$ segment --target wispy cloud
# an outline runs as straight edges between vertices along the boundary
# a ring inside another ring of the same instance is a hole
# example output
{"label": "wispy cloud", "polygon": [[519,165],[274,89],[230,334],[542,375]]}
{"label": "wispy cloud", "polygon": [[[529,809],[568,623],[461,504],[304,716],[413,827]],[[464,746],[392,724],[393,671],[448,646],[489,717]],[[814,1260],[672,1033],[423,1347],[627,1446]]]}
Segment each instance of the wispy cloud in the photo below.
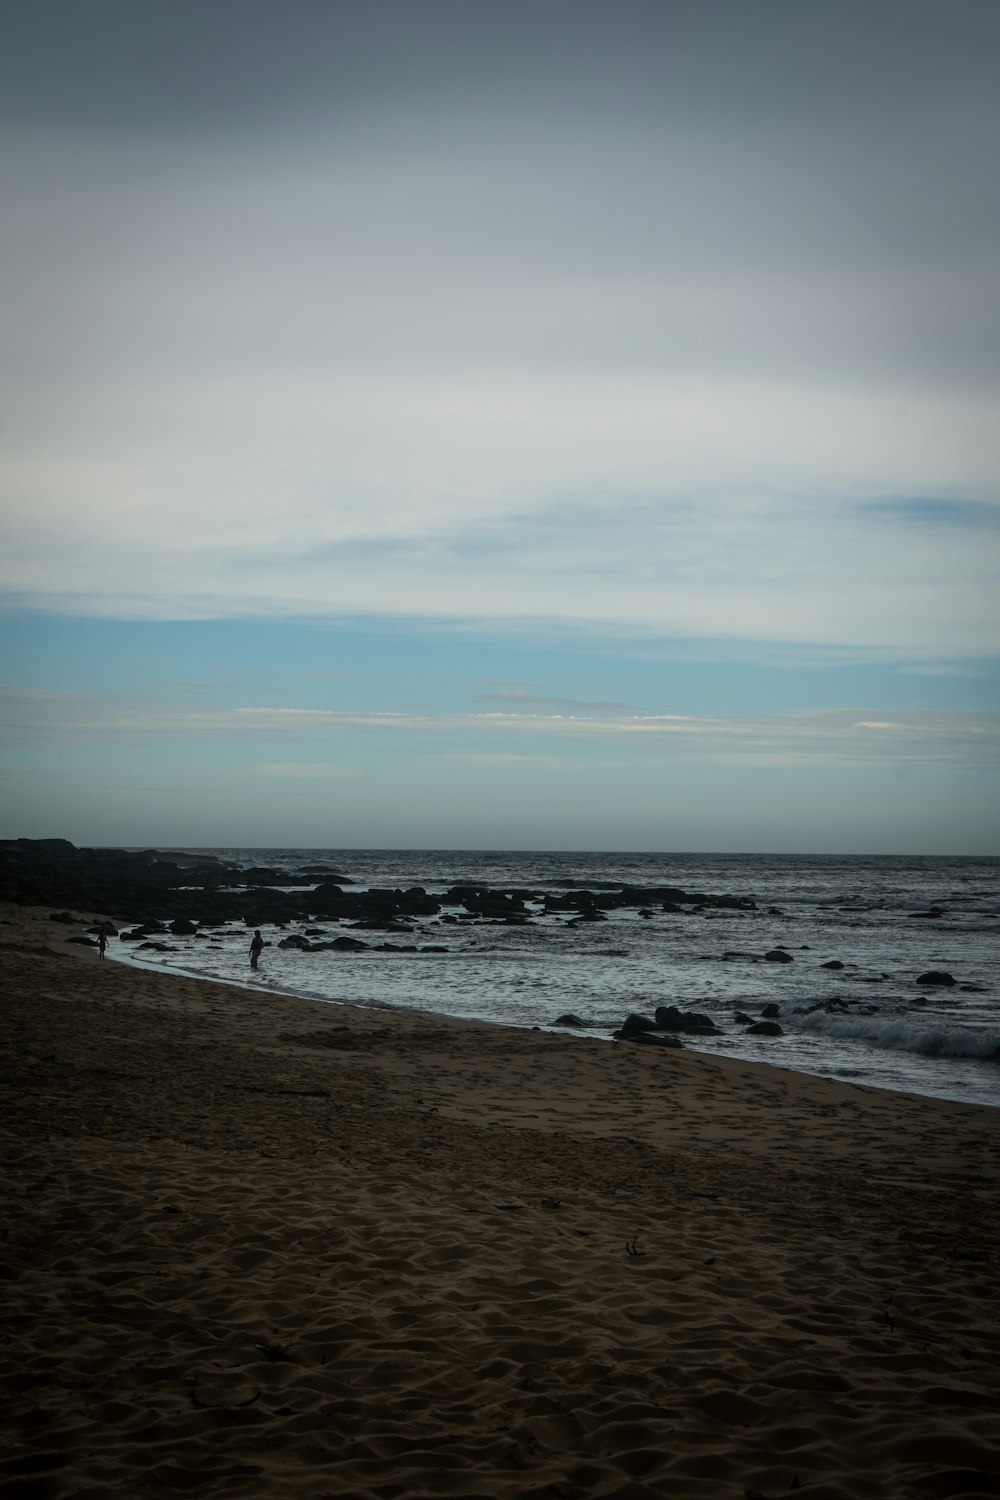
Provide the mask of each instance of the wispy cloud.
{"label": "wispy cloud", "polygon": [[[68,450],[63,467],[28,452],[0,480],[7,523],[0,586],[14,603],[69,613],[145,618],[381,616],[454,622],[492,620],[595,633],[624,627],[649,637],[851,647],[897,658],[987,655],[996,648],[995,580],[999,551],[986,527],[929,522],[876,497],[932,476],[951,489],[955,515],[987,507],[1000,488],[993,452],[994,401],[934,394],[908,397],[910,418],[900,429],[880,392],[679,378],[660,374],[565,376],[500,371],[451,376],[439,370],[414,385],[390,377],[297,374],[274,384],[245,374],[192,392],[190,382],[123,393],[117,384],[80,395],[79,429],[47,440]],[[113,480],[82,451],[96,445],[134,455]],[[163,455],[159,431],[167,420],[185,462]],[[298,455],[291,475],[285,467],[289,444]]]}
{"label": "wispy cloud", "polygon": [[880,499],[864,503],[859,509],[875,517],[940,528],[1000,529],[1000,505],[984,501],[950,497],[905,497]]}
{"label": "wispy cloud", "polygon": [[476,701],[498,703],[514,711],[521,709],[532,712],[541,707],[574,713],[614,713],[627,710],[630,705],[617,701],[603,702],[534,694],[512,690],[499,690],[494,692],[476,694]]}
{"label": "wispy cloud", "polygon": [[244,767],[245,773],[279,778],[313,780],[348,779],[361,775],[360,769],[323,762],[288,762],[265,762]]}
{"label": "wispy cloud", "polygon": [[[668,757],[768,757],[793,755],[816,761],[918,761],[994,765],[1000,758],[1000,714],[985,712],[831,709],[755,715],[620,714],[613,716],[494,712],[425,714],[378,711],[331,710],[290,706],[207,706],[201,703],[181,704],[122,694],[57,694],[4,689],[0,694],[0,706],[9,743],[24,745],[126,743],[146,738],[264,740],[280,737],[308,738],[311,745],[363,733],[387,736],[426,751],[455,734],[501,741],[517,737],[575,746],[580,754],[597,747],[604,758],[611,750],[626,759],[636,747]],[[327,762],[271,762],[271,775],[328,775]],[[500,750],[484,753],[508,755],[523,752]],[[306,764],[308,772],[288,769]]]}
{"label": "wispy cloud", "polygon": [[983,679],[989,675],[983,670],[974,667],[950,663],[923,663],[921,664],[905,664],[894,669],[901,675],[923,677],[935,677],[966,679]]}

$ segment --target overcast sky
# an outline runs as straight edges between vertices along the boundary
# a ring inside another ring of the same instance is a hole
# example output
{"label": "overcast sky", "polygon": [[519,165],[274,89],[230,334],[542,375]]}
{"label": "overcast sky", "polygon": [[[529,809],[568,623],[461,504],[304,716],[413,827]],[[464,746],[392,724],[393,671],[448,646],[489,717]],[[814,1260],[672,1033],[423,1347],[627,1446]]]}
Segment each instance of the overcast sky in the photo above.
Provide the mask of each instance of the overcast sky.
{"label": "overcast sky", "polygon": [[1000,7],[991,0],[740,0],[490,3],[426,0],[5,0],[0,72],[0,403],[6,832],[117,842],[1000,851],[996,792],[1000,426]]}

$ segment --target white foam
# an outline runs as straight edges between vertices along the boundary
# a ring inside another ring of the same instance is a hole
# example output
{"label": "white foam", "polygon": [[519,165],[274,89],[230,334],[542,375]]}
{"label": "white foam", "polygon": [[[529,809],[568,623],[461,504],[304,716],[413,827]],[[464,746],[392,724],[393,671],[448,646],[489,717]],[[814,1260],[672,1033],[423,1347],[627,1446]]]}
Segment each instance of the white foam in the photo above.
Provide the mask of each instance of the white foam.
{"label": "white foam", "polygon": [[916,1019],[839,1015],[822,1012],[796,1018],[796,1024],[804,1029],[821,1033],[834,1038],[856,1039],[889,1049],[914,1053],[926,1057],[978,1058],[1000,1062],[1000,1031],[984,1031],[977,1028],[955,1028],[944,1025],[929,1025]]}

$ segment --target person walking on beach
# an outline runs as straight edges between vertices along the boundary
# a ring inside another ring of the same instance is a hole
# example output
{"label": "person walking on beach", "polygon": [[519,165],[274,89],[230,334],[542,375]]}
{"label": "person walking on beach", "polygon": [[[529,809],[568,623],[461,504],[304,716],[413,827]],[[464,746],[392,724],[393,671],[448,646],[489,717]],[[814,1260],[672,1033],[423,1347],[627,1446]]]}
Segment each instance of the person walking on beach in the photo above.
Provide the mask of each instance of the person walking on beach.
{"label": "person walking on beach", "polygon": [[259,929],[255,931],[249,950],[250,961],[252,969],[257,970],[259,958],[264,946],[264,942]]}
{"label": "person walking on beach", "polygon": [[106,951],[108,940],[106,930],[102,927],[99,932],[98,940],[99,958],[103,960],[106,955]]}

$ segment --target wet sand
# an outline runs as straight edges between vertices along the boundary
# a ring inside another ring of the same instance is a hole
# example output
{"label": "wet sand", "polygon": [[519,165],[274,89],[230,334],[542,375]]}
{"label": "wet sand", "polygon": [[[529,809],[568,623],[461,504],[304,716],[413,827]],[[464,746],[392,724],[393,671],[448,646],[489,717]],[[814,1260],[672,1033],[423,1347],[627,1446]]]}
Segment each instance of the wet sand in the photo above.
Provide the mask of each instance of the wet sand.
{"label": "wet sand", "polygon": [[799,1496],[816,1500],[1000,1495],[1000,1110],[880,1092],[698,1054],[309,1002],[128,968],[61,945],[67,933],[42,912],[0,909],[3,1047],[3,1451],[0,1496],[51,1500],[88,1496],[320,1497],[605,1498]]}

